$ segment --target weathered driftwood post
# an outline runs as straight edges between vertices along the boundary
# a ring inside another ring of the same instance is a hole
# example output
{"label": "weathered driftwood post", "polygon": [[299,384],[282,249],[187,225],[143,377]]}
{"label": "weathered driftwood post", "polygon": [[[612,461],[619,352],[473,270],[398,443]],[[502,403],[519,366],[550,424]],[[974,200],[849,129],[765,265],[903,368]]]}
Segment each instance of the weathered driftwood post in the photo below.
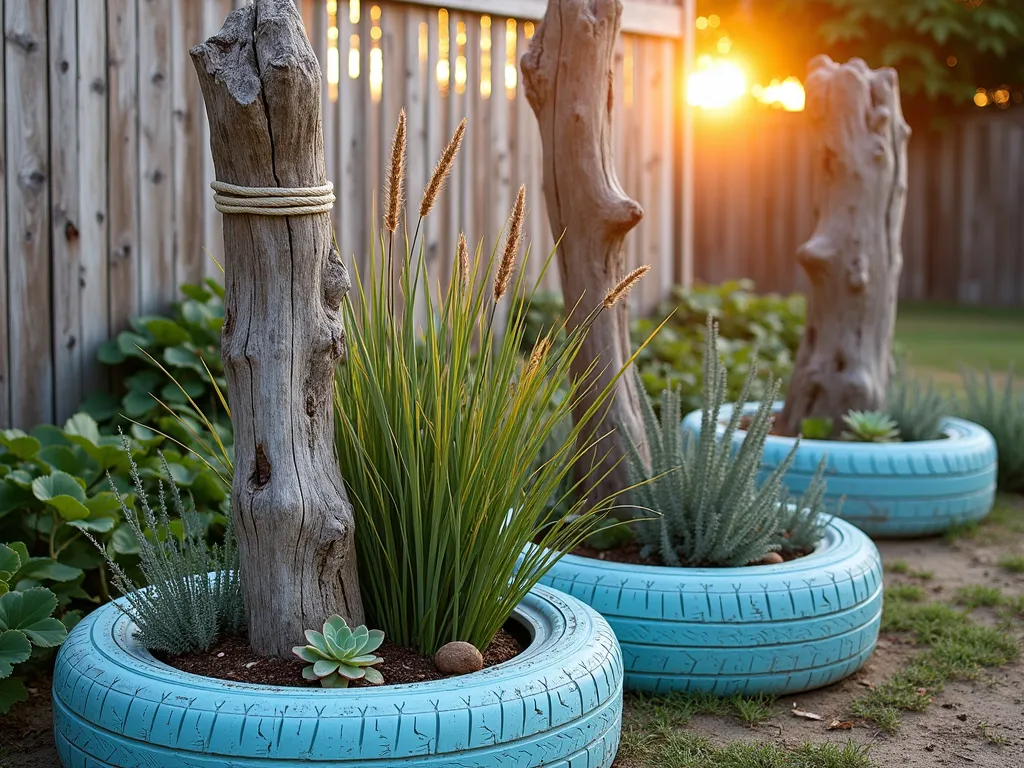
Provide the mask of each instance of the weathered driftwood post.
{"label": "weathered driftwood post", "polygon": [[892,345],[902,259],[901,242],[907,183],[907,143],[910,132],[902,114],[897,74],[891,67],[873,71],[859,58],[841,66],[824,55],[811,60],[807,82],[807,108],[813,127],[814,192],[816,225],[813,235],[798,251],[798,258],[810,281],[806,327],[788,389],[782,424],[787,434],[799,433],[802,419],[809,417],[832,418],[837,432],[842,426],[841,416],[851,409],[882,410],[893,366]]}
{"label": "weathered driftwood post", "polygon": [[[626,268],[622,245],[627,234],[643,217],[642,207],[624,193],[616,176],[612,146],[613,58],[621,25],[622,5],[620,0],[549,0],[545,15],[521,60],[526,95],[539,123],[543,149],[543,185],[549,221],[556,239],[562,238],[557,251],[565,307],[580,306],[569,322],[578,322],[620,281]],[[591,397],[584,396],[574,412],[578,419],[591,404],[593,395],[612,379],[631,356],[628,301],[604,311],[589,333],[573,365],[573,375],[582,375],[593,360],[598,360]],[[624,375],[617,381],[615,395],[602,423],[594,427],[600,436],[621,424],[640,446],[644,442],[638,395],[633,375]],[[622,440],[614,438],[601,440],[592,458],[610,473],[596,490],[597,498],[614,494],[627,486]]]}
{"label": "weathered driftwood post", "polygon": [[344,351],[345,338],[339,307],[350,280],[334,247],[328,211],[333,200],[325,175],[321,112],[321,71],[292,0],[259,0],[230,14],[220,32],[191,51],[209,116],[218,205],[224,215],[226,296],[222,346],[234,427],[235,453],[232,506],[238,536],[250,643],[257,652],[284,656],[303,638],[303,629],[318,627],[334,612],[357,624],[364,620],[357,576],[353,515],[334,454],[332,423],[333,366]]}

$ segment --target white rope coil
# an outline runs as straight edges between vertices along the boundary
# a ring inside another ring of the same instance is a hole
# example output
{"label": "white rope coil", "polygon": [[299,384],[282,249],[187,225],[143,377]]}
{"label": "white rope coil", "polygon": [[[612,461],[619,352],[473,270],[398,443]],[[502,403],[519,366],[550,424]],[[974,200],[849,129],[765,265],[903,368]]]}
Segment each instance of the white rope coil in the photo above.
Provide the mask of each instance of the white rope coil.
{"label": "white rope coil", "polygon": [[244,214],[274,216],[292,216],[316,214],[330,211],[336,198],[333,193],[333,186],[330,182],[322,186],[293,188],[271,187],[253,187],[239,186],[219,181],[215,181],[210,184],[214,191],[215,206],[218,211],[228,214]]}

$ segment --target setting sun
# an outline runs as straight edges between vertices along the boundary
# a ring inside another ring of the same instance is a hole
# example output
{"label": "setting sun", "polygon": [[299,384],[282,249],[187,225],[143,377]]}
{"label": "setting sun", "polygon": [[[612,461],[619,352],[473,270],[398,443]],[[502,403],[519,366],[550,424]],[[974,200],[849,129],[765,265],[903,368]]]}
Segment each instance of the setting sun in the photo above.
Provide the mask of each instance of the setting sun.
{"label": "setting sun", "polygon": [[734,60],[703,55],[696,60],[696,71],[690,75],[687,85],[687,100],[692,105],[708,109],[721,108],[732,104],[747,94],[747,77],[741,66]]}

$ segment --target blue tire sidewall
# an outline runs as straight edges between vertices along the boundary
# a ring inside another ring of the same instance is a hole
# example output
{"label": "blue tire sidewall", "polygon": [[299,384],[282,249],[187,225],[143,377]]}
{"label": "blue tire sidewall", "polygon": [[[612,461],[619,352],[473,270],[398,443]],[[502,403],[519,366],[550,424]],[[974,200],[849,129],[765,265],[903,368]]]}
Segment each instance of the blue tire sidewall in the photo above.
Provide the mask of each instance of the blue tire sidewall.
{"label": "blue tire sidewall", "polygon": [[[992,435],[980,425],[951,416],[943,421],[946,439],[895,443],[866,443],[801,439],[792,465],[783,479],[792,493],[801,495],[808,487],[822,459],[826,460],[826,505],[870,535],[881,538],[906,538],[940,534],[953,526],[980,521],[990,512],[995,498],[997,473],[997,449]],[[797,441],[793,438],[771,435],[767,438],[762,459],[761,478],[765,477],[785,460]],[[701,414],[698,410],[685,416],[681,426],[685,432],[700,434]],[[722,406],[721,418],[728,419],[732,413],[732,406]],[[734,446],[741,444],[746,435],[742,431],[733,436]],[[744,411],[756,410],[757,403],[746,404]],[[717,426],[718,436],[724,436],[724,425]],[[782,410],[782,402],[773,404],[775,412]]]}
{"label": "blue tire sidewall", "polygon": [[569,555],[562,558],[544,577],[544,583],[577,597],[606,617],[622,647],[626,689],[659,693],[678,690],[728,695],[736,693],[782,695],[811,689],[834,683],[862,667],[877,643],[882,607],[882,566],[876,546],[863,532],[838,518],[829,524],[824,538],[815,553],[782,564],[724,568],[674,568],[619,563]]}
{"label": "blue tire sidewall", "polygon": [[527,595],[513,616],[532,636],[531,644],[514,659],[473,674],[426,683],[340,690],[241,684],[188,674],[158,661],[135,641],[133,622],[113,603],[88,615],[70,634],[56,660],[53,688],[55,738],[64,766],[203,766],[397,766],[459,766],[486,768],[508,765],[609,768],[615,756],[621,725],[622,661],[619,647],[606,620],[576,599],[538,585]]}

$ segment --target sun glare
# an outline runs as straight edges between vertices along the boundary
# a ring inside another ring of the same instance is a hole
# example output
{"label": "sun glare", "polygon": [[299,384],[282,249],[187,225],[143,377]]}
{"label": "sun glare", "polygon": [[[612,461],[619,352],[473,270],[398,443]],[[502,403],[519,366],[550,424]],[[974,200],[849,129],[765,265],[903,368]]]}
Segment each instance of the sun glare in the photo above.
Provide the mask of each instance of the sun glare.
{"label": "sun glare", "polygon": [[747,77],[741,66],[734,60],[703,55],[696,60],[696,71],[690,75],[687,85],[687,100],[691,105],[709,109],[722,108],[731,105],[747,94]]}
{"label": "sun glare", "polygon": [[794,112],[803,110],[805,106],[805,91],[799,79],[791,75],[782,81],[772,80],[768,86],[755,86],[751,89],[752,95],[762,103],[770,105],[777,105],[788,111]]}

